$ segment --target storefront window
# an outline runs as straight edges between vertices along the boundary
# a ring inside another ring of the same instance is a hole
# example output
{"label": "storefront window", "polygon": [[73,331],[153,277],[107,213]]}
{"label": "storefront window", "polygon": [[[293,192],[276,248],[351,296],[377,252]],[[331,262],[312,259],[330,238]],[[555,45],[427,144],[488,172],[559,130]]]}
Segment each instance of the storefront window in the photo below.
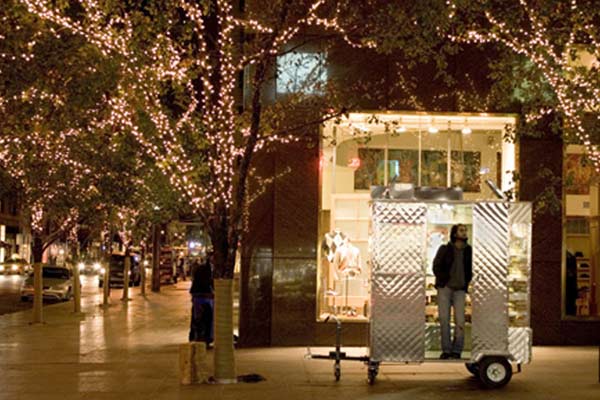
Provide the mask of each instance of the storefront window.
{"label": "storefront window", "polygon": [[354,175],[354,189],[357,190],[368,189],[373,185],[383,185],[384,183],[385,161],[383,149],[358,148],[358,158],[353,158],[348,161],[349,167],[357,166]]}
{"label": "storefront window", "polygon": [[[325,126],[321,146],[321,196],[319,240],[317,319],[322,320],[332,313],[347,321],[367,321],[369,314],[369,284],[370,270],[369,251],[370,199],[371,191],[381,191],[390,185],[445,187],[461,186],[464,200],[493,199],[497,198],[484,181],[489,180],[503,190],[509,190],[513,184],[507,172],[515,169],[515,146],[502,140],[505,127],[516,123],[513,116],[450,114],[392,113],[376,114],[356,113],[340,123],[330,123]],[[433,226],[431,240],[447,240],[448,226]],[[431,265],[423,265],[424,270],[430,269]]]}
{"label": "storefront window", "polygon": [[566,147],[563,166],[564,170],[565,213],[564,236],[566,252],[565,257],[563,279],[563,307],[565,316],[579,318],[595,318],[600,316],[600,311],[598,305],[600,298],[600,268],[598,264],[600,257],[599,198],[598,179],[584,154],[582,146],[570,145]]}
{"label": "storefront window", "polygon": [[395,182],[413,184],[416,186],[418,183],[418,176],[419,154],[418,150],[390,149],[388,152],[388,168],[392,177],[397,177]]}
{"label": "storefront window", "polygon": [[481,167],[481,152],[469,151],[464,152],[456,151],[451,151],[451,160],[452,186],[458,186],[462,188],[464,192],[478,193],[481,192],[481,181],[480,177]]}

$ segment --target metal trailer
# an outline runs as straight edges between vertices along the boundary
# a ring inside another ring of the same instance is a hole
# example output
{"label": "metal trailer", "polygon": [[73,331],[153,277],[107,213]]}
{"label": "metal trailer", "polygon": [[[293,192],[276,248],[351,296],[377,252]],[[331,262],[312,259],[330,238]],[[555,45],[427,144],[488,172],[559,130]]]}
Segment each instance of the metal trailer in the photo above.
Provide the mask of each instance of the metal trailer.
{"label": "metal trailer", "polygon": [[[334,372],[337,381],[341,375],[340,360],[358,360],[367,364],[369,385],[374,383],[382,363],[464,362],[468,370],[488,388],[502,387],[511,380],[513,364],[521,371],[521,365],[531,362],[532,331],[530,327],[530,286],[532,203],[499,201],[413,201],[380,199],[373,201],[371,206],[370,253],[370,288],[371,304],[368,355],[361,357],[348,357],[341,350],[341,322],[336,318],[336,350],[326,355],[310,355],[311,358],[335,359]],[[441,221],[445,226],[466,221],[444,218],[459,209],[471,219],[471,243],[473,250],[473,277],[469,290],[471,302],[471,353],[458,360],[439,360],[440,351],[432,351],[440,342],[439,322],[425,320],[428,272],[428,232]]]}

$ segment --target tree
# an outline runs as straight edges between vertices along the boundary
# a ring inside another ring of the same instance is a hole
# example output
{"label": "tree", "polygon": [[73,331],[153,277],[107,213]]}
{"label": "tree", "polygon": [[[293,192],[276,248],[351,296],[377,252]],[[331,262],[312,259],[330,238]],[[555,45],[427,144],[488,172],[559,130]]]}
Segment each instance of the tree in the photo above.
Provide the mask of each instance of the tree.
{"label": "tree", "polygon": [[[449,38],[458,43],[492,43],[501,45],[526,61],[522,71],[534,69],[541,74],[543,80],[530,82],[539,87],[527,87],[525,91],[537,91],[539,108],[527,116],[526,123],[537,121],[555,111],[564,122],[567,138],[572,137],[585,146],[588,155],[596,170],[600,172],[600,152],[594,130],[585,121],[591,112],[594,119],[600,118],[600,77],[597,63],[590,66],[581,65],[581,58],[585,56],[600,59],[600,37],[597,29],[600,18],[596,2],[586,0],[556,1],[532,1],[528,0],[500,1],[471,1],[453,0],[448,2],[448,17],[451,23],[448,33]],[[544,94],[539,93],[543,87],[550,89]]]}
{"label": "tree", "polygon": [[[172,187],[186,199],[195,213],[204,220],[213,245],[216,285],[216,340],[215,374],[218,381],[235,379],[234,370],[231,320],[231,296],[233,272],[247,196],[247,182],[253,171],[251,163],[255,152],[276,143],[297,140],[297,132],[284,129],[264,129],[263,118],[266,114],[263,100],[265,83],[276,66],[277,56],[290,50],[292,39],[314,26],[342,35],[348,41],[358,45],[352,38],[354,28],[342,26],[338,19],[342,10],[353,4],[348,1],[248,1],[242,18],[227,0],[188,1],[164,0],[154,2],[134,1],[120,2],[88,0],[60,2],[21,0],[31,14],[50,24],[50,32],[59,35],[69,34],[83,39],[105,57],[118,65],[118,89],[101,99],[108,105],[110,115],[97,121],[95,129],[131,132],[146,153],[169,180]],[[251,98],[247,113],[239,115],[235,107],[236,79],[242,70],[250,73]],[[340,113],[324,109],[318,119],[307,123],[317,124]]]}

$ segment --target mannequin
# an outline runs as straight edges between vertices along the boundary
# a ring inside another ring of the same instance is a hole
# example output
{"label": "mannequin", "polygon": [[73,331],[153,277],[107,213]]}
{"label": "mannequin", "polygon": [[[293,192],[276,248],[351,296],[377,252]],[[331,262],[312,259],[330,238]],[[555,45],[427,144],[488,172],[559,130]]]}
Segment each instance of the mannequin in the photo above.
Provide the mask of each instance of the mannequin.
{"label": "mannequin", "polygon": [[349,287],[349,281],[359,275],[361,271],[361,263],[360,250],[350,243],[350,239],[346,238],[343,243],[343,245],[338,247],[333,261],[334,270],[340,273],[343,279],[344,291],[344,302],[343,313],[347,315],[356,316],[356,310],[348,305]]}

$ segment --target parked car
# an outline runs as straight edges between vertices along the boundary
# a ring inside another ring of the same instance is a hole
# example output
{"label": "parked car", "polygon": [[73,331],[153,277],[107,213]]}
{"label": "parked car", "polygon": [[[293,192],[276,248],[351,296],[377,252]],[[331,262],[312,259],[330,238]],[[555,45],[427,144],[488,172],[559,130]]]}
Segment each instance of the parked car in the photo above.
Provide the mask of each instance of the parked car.
{"label": "parked car", "polygon": [[13,274],[19,274],[23,275],[33,270],[31,264],[25,260],[20,258],[12,258],[0,264],[0,274],[6,274],[4,275]]}
{"label": "parked car", "polygon": [[101,269],[101,265],[99,262],[91,260],[86,260],[88,261],[82,261],[78,263],[78,267],[80,274],[91,275],[95,275],[99,274]]}
{"label": "parked car", "polygon": [[[45,298],[66,301],[70,299],[73,295],[73,277],[72,272],[69,268],[50,265],[42,265],[43,296]],[[21,289],[21,300],[26,301],[34,296],[34,274],[30,273],[28,277],[23,282]]]}
{"label": "parked car", "polygon": [[[110,258],[109,267],[109,281],[110,287],[122,287],[124,283],[125,256],[113,254]],[[131,262],[131,266],[129,274],[129,286],[139,286],[141,283],[141,274],[140,265],[137,258],[133,255],[130,255]],[[104,287],[104,276],[106,271],[102,267],[99,277],[99,287]]]}

